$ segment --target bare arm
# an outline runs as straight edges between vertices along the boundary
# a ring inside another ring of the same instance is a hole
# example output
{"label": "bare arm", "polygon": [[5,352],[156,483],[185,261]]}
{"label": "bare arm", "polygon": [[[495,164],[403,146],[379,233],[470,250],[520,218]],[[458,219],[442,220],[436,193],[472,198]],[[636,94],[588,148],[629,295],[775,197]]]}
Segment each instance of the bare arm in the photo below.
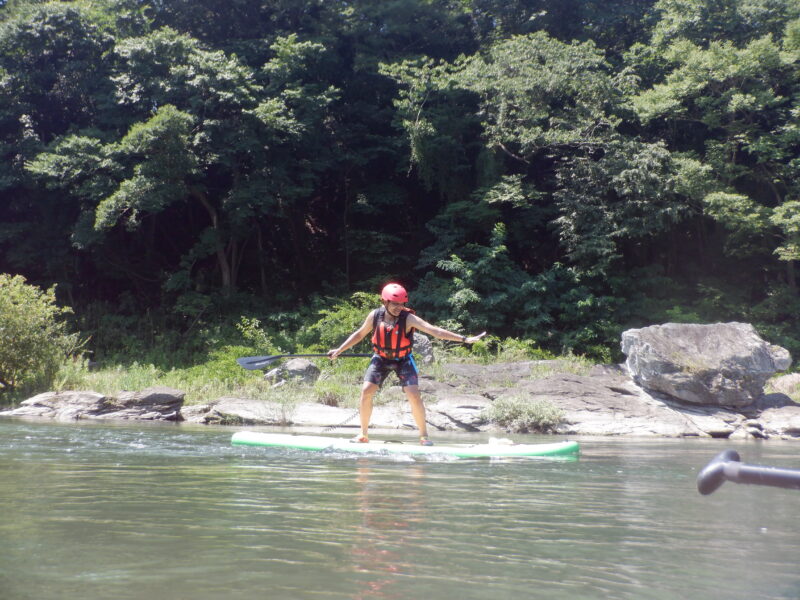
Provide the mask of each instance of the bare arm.
{"label": "bare arm", "polygon": [[371,332],[374,315],[374,311],[371,311],[366,318],[361,327],[354,332],[336,349],[329,350],[327,354],[331,360],[335,359],[342,353],[351,347],[357,344]]}
{"label": "bare arm", "polygon": [[407,319],[407,327],[412,328],[412,327],[430,335],[440,339],[459,342],[468,344],[472,344],[480,340],[486,333],[485,331],[478,335],[469,337],[460,335],[431,324],[416,316],[417,315],[410,314]]}

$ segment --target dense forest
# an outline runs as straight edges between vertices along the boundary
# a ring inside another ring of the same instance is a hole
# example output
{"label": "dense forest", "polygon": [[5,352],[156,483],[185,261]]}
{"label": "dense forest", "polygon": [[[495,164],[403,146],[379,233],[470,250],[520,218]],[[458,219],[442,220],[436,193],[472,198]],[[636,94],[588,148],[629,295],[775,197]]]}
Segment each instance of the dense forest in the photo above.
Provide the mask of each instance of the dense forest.
{"label": "dense forest", "polygon": [[800,354],[800,304],[796,267],[800,252],[800,2],[787,0],[83,0],[72,2],[6,0],[0,9],[0,270],[56,293],[97,355],[157,343],[174,348],[206,342],[245,316],[276,330],[290,330],[393,279],[409,287],[413,306],[425,319],[468,331],[535,340],[543,348],[614,359],[622,329],[658,322],[752,321],[768,339]]}

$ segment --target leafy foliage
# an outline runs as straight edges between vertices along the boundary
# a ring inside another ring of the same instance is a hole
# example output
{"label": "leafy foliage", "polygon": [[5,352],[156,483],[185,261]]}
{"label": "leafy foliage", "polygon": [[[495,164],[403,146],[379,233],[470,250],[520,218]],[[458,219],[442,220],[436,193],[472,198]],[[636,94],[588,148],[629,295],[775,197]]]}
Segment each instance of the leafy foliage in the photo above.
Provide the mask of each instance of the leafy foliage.
{"label": "leafy foliage", "polygon": [[513,156],[528,160],[544,147],[591,143],[597,136],[614,127],[617,120],[607,112],[619,92],[600,51],[591,42],[567,44],[551,38],[541,31],[533,35],[516,37],[493,44],[486,55],[480,54],[465,63],[461,83],[481,98],[482,125],[489,145],[499,147]]}
{"label": "leafy foliage", "polygon": [[0,385],[4,392],[16,392],[34,389],[38,386],[48,386],[53,382],[60,367],[80,347],[77,334],[69,333],[64,317],[72,310],[56,305],[54,288],[44,291],[27,283],[23,277],[0,274]]}
{"label": "leafy foliage", "polygon": [[[302,328],[298,333],[298,339],[303,347],[326,351],[337,346],[351,333],[360,327],[371,311],[379,306],[379,297],[375,294],[357,292],[347,299],[342,300],[328,299],[317,301],[318,311],[318,320]],[[362,344],[369,343],[368,337]]]}
{"label": "leafy foliage", "polygon": [[800,10],[795,0],[510,0],[355,2],[162,2],[146,5],[134,0],[16,1],[0,9],[0,266],[58,291],[93,335],[91,344],[104,358],[155,351],[183,362],[235,344],[237,321],[253,347],[326,349],[356,327],[375,303],[373,293],[389,278],[405,281],[422,316],[443,325],[531,341],[545,350],[615,358],[620,330],[668,319],[748,319],[785,345],[800,340],[796,319],[776,317],[799,296],[795,269],[800,251],[800,127]]}

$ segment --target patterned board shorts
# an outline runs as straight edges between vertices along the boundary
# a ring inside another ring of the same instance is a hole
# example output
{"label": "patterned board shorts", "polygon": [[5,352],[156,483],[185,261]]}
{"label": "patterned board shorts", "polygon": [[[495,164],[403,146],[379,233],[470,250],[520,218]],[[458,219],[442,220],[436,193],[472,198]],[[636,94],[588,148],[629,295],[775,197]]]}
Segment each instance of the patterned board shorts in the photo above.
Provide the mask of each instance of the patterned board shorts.
{"label": "patterned board shorts", "polygon": [[418,370],[412,354],[400,359],[387,359],[375,354],[372,358],[368,368],[364,376],[364,381],[373,383],[377,385],[381,386],[391,371],[395,372],[403,387],[418,385]]}

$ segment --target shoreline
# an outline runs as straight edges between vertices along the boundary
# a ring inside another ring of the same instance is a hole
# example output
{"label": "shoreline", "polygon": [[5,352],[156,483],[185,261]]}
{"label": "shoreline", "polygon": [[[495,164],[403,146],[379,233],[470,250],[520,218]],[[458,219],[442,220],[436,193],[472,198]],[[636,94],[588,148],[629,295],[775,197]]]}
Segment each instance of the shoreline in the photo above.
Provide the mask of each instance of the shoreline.
{"label": "shoreline", "polygon": [[[596,365],[586,374],[557,372],[555,361],[523,361],[488,365],[455,363],[443,365],[441,381],[428,374],[421,376],[420,387],[426,407],[426,417],[431,435],[457,433],[489,433],[495,436],[532,433],[545,435],[655,438],[800,439],[800,406],[784,393],[763,394],[753,405],[736,408],[694,405],[650,394],[635,384],[621,365]],[[0,412],[0,416],[70,421],[175,422],[184,424],[290,428],[294,431],[308,430],[339,435],[357,430],[357,408],[329,406],[315,402],[299,402],[291,406],[246,398],[224,397],[201,404],[184,405],[184,392],[169,388],[150,388],[137,392],[122,392],[112,397],[93,392],[48,392],[23,401],[19,406]],[[524,430],[510,431],[486,419],[486,410],[500,399],[545,403],[558,409],[562,419],[549,431]],[[373,412],[371,431],[410,432],[417,430],[399,385],[390,385],[383,390]],[[546,376],[538,376],[544,366],[553,371]]]}

